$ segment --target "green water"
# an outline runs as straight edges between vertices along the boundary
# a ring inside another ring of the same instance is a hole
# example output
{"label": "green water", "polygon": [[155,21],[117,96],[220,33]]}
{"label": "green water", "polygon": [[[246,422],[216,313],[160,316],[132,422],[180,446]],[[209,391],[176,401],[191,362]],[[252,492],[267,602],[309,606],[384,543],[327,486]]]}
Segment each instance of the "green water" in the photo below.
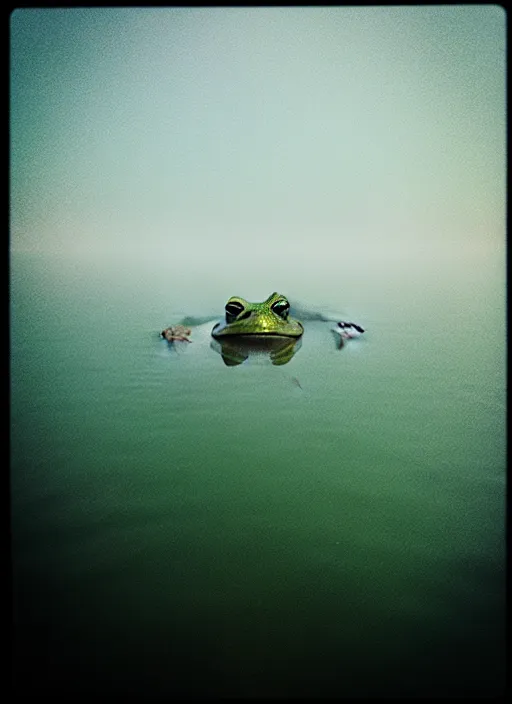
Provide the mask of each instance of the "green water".
{"label": "green water", "polygon": [[[435,277],[426,269],[377,280],[375,272],[321,284],[305,279],[264,284],[255,296],[237,282],[166,276],[160,271],[18,255],[11,258],[11,492],[15,686],[19,693],[41,696],[231,697],[488,695],[502,692],[504,684],[505,356],[503,259],[473,260],[466,266],[448,265]],[[306,332],[301,349],[287,366],[248,364],[228,368],[207,344],[170,349],[157,333],[181,313],[220,311],[229,294],[264,299],[274,289],[314,304],[329,299],[334,310],[360,299],[345,311],[368,330],[365,336],[338,351],[326,328],[315,322]]]}

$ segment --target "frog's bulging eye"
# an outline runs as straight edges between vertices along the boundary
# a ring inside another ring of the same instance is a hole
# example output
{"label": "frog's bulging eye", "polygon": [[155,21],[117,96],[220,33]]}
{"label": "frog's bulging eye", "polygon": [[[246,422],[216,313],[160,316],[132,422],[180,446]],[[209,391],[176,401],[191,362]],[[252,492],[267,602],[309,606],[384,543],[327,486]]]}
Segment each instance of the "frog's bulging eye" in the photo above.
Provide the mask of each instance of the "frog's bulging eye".
{"label": "frog's bulging eye", "polygon": [[272,305],[272,309],[274,313],[275,313],[280,317],[285,320],[289,319],[288,318],[290,306],[287,300],[282,299],[277,301]]}
{"label": "frog's bulging eye", "polygon": [[237,301],[228,301],[225,307],[226,317],[226,322],[231,323],[235,321],[238,317],[244,310],[243,304]]}

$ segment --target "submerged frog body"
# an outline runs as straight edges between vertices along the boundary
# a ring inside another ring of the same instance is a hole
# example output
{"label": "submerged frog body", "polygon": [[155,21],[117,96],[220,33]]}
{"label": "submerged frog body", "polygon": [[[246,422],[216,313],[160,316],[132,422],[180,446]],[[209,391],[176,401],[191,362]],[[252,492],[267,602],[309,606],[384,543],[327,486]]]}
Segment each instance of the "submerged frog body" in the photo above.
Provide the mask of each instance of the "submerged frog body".
{"label": "submerged frog body", "polygon": [[247,334],[245,335],[230,335],[212,340],[210,347],[220,354],[226,366],[235,366],[241,364],[249,358],[262,358],[268,356],[273,365],[282,365],[287,363],[301,347],[301,338],[287,337],[276,335],[261,335]]}

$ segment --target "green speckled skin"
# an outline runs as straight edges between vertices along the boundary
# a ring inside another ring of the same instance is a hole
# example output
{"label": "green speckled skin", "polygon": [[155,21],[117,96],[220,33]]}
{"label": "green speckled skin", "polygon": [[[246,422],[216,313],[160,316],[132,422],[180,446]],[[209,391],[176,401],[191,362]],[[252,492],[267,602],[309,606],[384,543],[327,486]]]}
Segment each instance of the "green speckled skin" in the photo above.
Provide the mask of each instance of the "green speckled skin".
{"label": "green speckled skin", "polygon": [[220,338],[226,336],[238,336],[242,335],[263,336],[271,335],[285,337],[298,338],[302,336],[304,330],[302,324],[288,315],[289,303],[283,295],[274,292],[267,300],[261,303],[253,303],[236,296],[231,297],[226,304],[226,320],[214,326],[212,333],[213,338]]}

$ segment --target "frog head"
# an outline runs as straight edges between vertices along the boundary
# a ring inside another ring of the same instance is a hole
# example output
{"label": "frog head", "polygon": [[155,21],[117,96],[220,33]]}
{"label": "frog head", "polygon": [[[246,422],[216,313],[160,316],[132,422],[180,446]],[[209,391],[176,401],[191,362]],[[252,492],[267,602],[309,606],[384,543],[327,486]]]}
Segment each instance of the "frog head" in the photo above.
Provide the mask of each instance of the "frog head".
{"label": "frog head", "polygon": [[212,337],[219,338],[230,336],[269,336],[291,338],[300,338],[304,332],[302,324],[289,316],[290,305],[286,297],[274,291],[263,303],[251,303],[240,297],[234,296],[229,299],[225,306],[225,321],[215,325],[212,331]]}

